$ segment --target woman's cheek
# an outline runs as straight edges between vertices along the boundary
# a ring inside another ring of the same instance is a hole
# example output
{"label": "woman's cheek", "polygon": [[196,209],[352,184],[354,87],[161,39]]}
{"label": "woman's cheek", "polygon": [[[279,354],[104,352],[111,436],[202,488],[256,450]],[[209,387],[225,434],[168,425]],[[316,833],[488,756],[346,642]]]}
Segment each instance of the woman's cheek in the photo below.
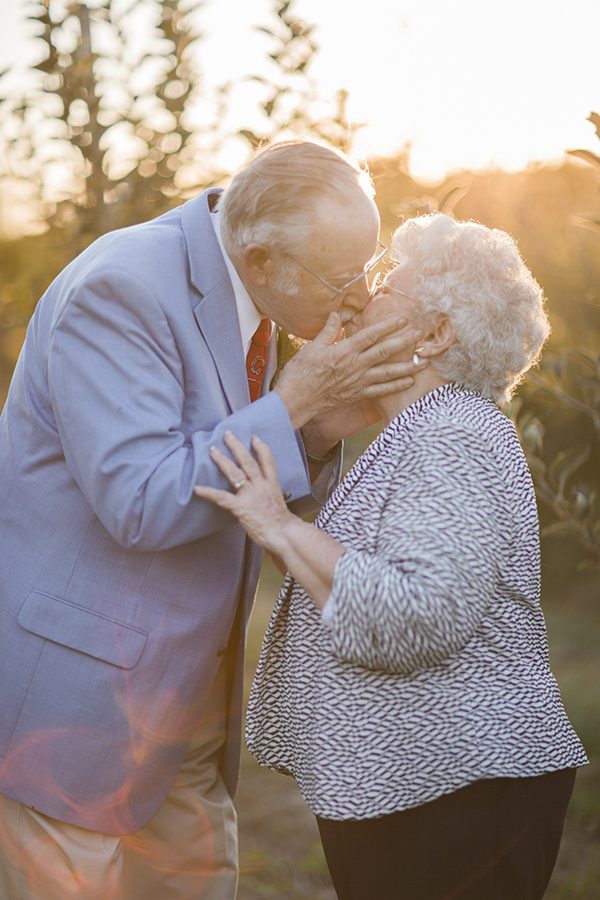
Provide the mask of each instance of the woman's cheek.
{"label": "woman's cheek", "polygon": [[362,327],[378,322],[390,316],[406,317],[406,312],[400,299],[387,294],[388,295],[376,295],[363,310],[360,317]]}

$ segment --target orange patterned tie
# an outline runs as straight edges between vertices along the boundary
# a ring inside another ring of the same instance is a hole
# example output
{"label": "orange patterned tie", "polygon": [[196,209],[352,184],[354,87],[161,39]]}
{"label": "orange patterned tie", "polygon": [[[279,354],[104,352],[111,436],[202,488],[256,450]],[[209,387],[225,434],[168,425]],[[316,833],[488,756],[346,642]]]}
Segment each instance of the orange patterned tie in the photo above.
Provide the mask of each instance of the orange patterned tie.
{"label": "orange patterned tie", "polygon": [[246,364],[250,396],[251,403],[259,398],[262,390],[263,380],[268,358],[268,347],[272,324],[270,319],[261,319],[260,323],[253,336],[246,358]]}

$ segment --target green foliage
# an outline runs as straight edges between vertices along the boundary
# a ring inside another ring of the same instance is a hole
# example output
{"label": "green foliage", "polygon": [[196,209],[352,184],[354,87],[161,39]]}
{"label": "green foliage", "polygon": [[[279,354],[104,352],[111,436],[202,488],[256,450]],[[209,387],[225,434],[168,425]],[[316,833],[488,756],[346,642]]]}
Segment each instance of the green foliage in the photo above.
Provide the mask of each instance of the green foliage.
{"label": "green foliage", "polygon": [[[553,517],[543,530],[544,537],[575,537],[584,551],[577,570],[592,570],[600,575],[600,359],[598,352],[600,328],[596,327],[590,335],[593,352],[582,345],[545,358],[540,371],[530,374],[528,381],[529,389],[530,411],[516,417],[528,454],[538,496]],[[569,429],[562,429],[565,438],[557,449],[548,452],[545,443],[545,435],[549,425],[566,416]],[[591,151],[573,150],[570,154],[600,169],[600,157]],[[570,221],[600,232],[600,218],[572,217]],[[600,116],[592,112],[589,117],[600,138]]]}
{"label": "green foliage", "polygon": [[249,76],[260,94],[250,116],[260,124],[236,125],[232,133],[227,133],[227,111],[236,85],[229,83],[210,89],[203,83],[197,62],[203,37],[195,23],[205,0],[97,0],[93,6],[82,0],[27,0],[30,21],[36,29],[42,57],[30,73],[34,76],[18,96],[0,94],[0,147],[4,144],[0,177],[28,185],[31,201],[37,203],[39,222],[66,232],[72,255],[103,232],[159,214],[176,202],[228,177],[220,162],[222,146],[235,135],[254,147],[274,138],[311,134],[347,149],[357,126],[349,126],[345,111],[347,94],[341,90],[333,103],[325,103],[309,71],[318,50],[313,27],[295,14],[293,0],[273,3],[272,24],[256,29],[267,36],[269,45],[267,74]]}
{"label": "green foliage", "polygon": [[[576,149],[568,151],[570,155],[593,165],[596,169],[600,171],[600,156],[594,152],[584,149]],[[587,228],[600,234],[600,218],[591,218],[585,215],[573,216],[574,223],[583,227]],[[588,116],[588,120],[595,126],[596,135],[600,138],[600,114],[593,112]]]}
{"label": "green foliage", "polygon": [[345,119],[345,93],[340,93],[334,104],[323,102],[309,71],[318,49],[312,27],[296,17],[293,1],[273,3],[272,25],[260,29],[271,41],[267,74],[251,78],[263,96],[249,115],[263,126],[259,135],[254,124],[228,132],[226,115],[235,85],[228,83],[208,91],[196,64],[203,38],[195,22],[204,0],[98,0],[92,5],[82,0],[27,0],[30,20],[37,33],[41,57],[18,95],[0,91],[0,189],[22,185],[38,225],[38,234],[0,243],[0,398],[5,389],[35,303],[55,275],[86,245],[107,231],[157,216],[174,204],[228,177],[220,162],[222,146],[232,137],[248,150],[263,140],[310,134],[347,147],[353,131]]}
{"label": "green foliage", "polygon": [[253,149],[266,142],[281,137],[310,135],[324,140],[346,151],[350,149],[353,136],[360,125],[349,123],[346,115],[347,91],[339,89],[332,109],[330,104],[324,104],[318,84],[309,72],[319,49],[314,36],[315,26],[304,21],[296,13],[294,0],[276,0],[273,4],[273,24],[267,27],[258,25],[256,30],[267,36],[269,44],[268,58],[271,62],[269,75],[251,75],[249,80],[260,86],[262,95],[259,104],[262,115],[262,128],[240,128],[237,133],[249,143]]}
{"label": "green foliage", "polygon": [[[578,564],[578,571],[591,569],[600,573],[600,505],[598,477],[600,469],[600,357],[583,350],[571,350],[545,363],[540,372],[530,374],[525,395],[513,404],[513,415],[527,453],[539,500],[544,504],[547,520],[542,532],[544,537],[575,537],[584,552]],[[546,434],[550,431],[552,436],[547,446]]]}
{"label": "green foliage", "polygon": [[[33,67],[36,77],[19,98],[2,97],[6,123],[10,121],[4,176],[36,182],[41,205],[40,216],[52,227],[67,230],[73,252],[109,229],[162,212],[181,191],[181,182],[192,181],[188,186],[197,187],[213,178],[216,173],[196,167],[195,178],[189,178],[197,154],[196,135],[188,121],[189,109],[202,85],[191,53],[200,36],[194,30],[192,13],[202,4],[181,4],[174,0],[152,0],[141,8],[140,0],[99,0],[93,7],[82,1],[50,4],[48,0],[29,0],[29,19],[38,26],[38,40],[42,46],[42,60]],[[146,46],[140,47],[135,39],[141,29],[147,32]]]}

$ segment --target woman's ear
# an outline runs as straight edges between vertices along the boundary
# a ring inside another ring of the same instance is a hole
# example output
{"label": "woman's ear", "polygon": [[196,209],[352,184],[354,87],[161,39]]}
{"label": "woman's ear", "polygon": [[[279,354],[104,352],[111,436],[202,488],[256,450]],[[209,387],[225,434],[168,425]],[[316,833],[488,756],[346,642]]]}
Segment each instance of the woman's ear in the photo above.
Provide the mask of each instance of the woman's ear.
{"label": "woman's ear", "polygon": [[267,248],[261,244],[250,244],[245,247],[243,251],[242,264],[246,278],[256,287],[263,287],[266,283],[273,263]]}
{"label": "woman's ear", "polygon": [[456,335],[453,327],[447,316],[441,316],[433,327],[427,331],[419,343],[420,345],[417,351],[419,356],[424,359],[433,359],[444,353],[450,346],[456,342]]}

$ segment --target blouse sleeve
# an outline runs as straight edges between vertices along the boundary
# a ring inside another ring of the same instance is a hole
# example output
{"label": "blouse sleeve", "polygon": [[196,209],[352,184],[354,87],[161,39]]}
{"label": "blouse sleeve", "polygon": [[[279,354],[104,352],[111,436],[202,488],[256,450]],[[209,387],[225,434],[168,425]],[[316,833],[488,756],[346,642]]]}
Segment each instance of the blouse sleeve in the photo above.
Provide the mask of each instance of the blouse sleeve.
{"label": "blouse sleeve", "polygon": [[348,548],[336,563],[325,623],[330,632],[333,653],[340,659],[362,666],[406,674],[441,663],[460,651],[474,635],[497,588],[503,563],[510,544],[511,523],[505,512],[497,460],[476,432],[448,421],[422,426],[397,464],[380,517],[375,552]]}

